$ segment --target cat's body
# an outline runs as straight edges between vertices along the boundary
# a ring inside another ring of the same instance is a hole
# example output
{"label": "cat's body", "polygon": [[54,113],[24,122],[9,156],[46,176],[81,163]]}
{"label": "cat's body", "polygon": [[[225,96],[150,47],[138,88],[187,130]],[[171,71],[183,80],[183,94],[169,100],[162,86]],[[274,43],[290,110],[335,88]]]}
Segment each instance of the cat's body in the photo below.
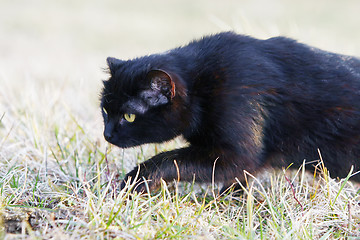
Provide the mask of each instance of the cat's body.
{"label": "cat's body", "polygon": [[[244,180],[244,170],[254,174],[265,166],[299,166],[305,159],[309,161],[319,158],[317,148],[321,151],[323,160],[331,175],[345,177],[353,164],[357,171],[360,167],[360,59],[327,52],[298,43],[293,40],[281,37],[260,40],[228,32],[194,41],[184,47],[174,49],[164,54],[156,54],[128,61],[107,58],[112,78],[105,82],[102,94],[102,103],[105,125],[104,137],[110,142],[120,147],[129,147],[152,142],[164,142],[182,134],[190,144],[188,147],[159,154],[140,165],[139,176],[148,179],[150,188],[158,187],[160,177],[167,181],[174,179],[189,181],[210,182],[215,161],[215,182],[223,182],[227,187],[237,179]],[[137,166],[125,179],[134,178],[139,170]],[[360,175],[354,175],[353,179],[360,181]],[[144,185],[140,185],[136,190],[144,190]]]}

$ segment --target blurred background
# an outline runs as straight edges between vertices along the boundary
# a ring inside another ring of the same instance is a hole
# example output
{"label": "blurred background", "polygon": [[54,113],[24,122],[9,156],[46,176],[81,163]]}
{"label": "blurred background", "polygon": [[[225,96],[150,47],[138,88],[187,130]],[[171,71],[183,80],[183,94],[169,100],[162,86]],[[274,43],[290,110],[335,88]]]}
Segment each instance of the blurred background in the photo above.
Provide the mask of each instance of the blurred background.
{"label": "blurred background", "polygon": [[281,35],[292,37],[302,42],[335,52],[360,56],[360,0],[298,0],[294,1],[282,0],[185,0],[181,1],[141,0],[134,1],[112,0],[99,1],[87,0],[26,0],[0,0],[0,116],[6,112],[3,122],[15,111],[24,111],[34,115],[37,111],[41,118],[62,120],[65,114],[71,113],[101,136],[102,126],[98,100],[98,96],[101,89],[101,81],[108,77],[104,70],[106,66],[105,58],[109,56],[125,59],[163,51],[186,43],[192,39],[222,31],[233,30],[238,33],[251,35],[260,38],[265,38]]}
{"label": "blurred background", "polygon": [[[116,226],[107,228],[98,217],[108,215],[97,210],[102,206],[108,207],[113,201],[103,202],[103,197],[93,201],[100,192],[98,187],[107,185],[111,175],[115,177],[115,183],[137,164],[164,149],[172,149],[181,145],[181,140],[159,145],[146,145],[139,148],[122,150],[106,143],[102,135],[103,125],[99,103],[102,81],[109,77],[106,72],[106,58],[110,56],[125,59],[164,51],[187,43],[194,38],[229,30],[263,39],[280,35],[288,36],[323,49],[340,53],[360,56],[360,0],[181,0],[28,0],[0,0],[0,239],[2,235],[2,212],[9,203],[15,206],[57,207],[68,209],[74,217],[69,217],[69,221],[61,220],[66,230],[72,232],[73,226],[90,226],[81,236],[103,233],[106,229],[118,231]],[[44,223],[53,238],[59,229],[52,211],[50,225],[41,218],[39,222]],[[85,218],[77,225],[69,224],[83,214]],[[330,234],[333,227],[326,228],[321,219],[320,227]],[[330,218],[327,214],[324,219],[337,224],[332,212]],[[27,214],[26,219],[21,217],[22,227],[31,215]],[[138,226],[148,226],[142,219]],[[316,222],[318,217],[305,219]],[[161,225],[161,232],[158,236],[165,236]],[[221,229],[216,225],[214,233]],[[123,205],[128,210],[130,203]],[[273,177],[266,181],[273,183]],[[147,229],[144,236],[150,236]],[[88,194],[90,187],[94,193]],[[229,233],[234,230],[226,228]]]}

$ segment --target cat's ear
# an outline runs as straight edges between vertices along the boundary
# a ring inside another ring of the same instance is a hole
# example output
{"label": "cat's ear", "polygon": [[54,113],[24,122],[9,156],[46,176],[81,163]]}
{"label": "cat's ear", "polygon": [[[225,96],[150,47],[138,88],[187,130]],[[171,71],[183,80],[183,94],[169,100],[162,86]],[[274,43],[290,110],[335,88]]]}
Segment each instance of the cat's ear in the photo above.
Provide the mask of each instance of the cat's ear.
{"label": "cat's ear", "polygon": [[175,97],[175,83],[172,76],[168,73],[162,70],[150,70],[147,75],[147,79],[150,80],[150,86],[153,91],[159,92],[164,95],[168,98],[171,99]]}
{"label": "cat's ear", "polygon": [[121,66],[124,61],[111,57],[109,57],[106,59],[109,69],[109,70],[112,76],[116,71],[120,66]]}

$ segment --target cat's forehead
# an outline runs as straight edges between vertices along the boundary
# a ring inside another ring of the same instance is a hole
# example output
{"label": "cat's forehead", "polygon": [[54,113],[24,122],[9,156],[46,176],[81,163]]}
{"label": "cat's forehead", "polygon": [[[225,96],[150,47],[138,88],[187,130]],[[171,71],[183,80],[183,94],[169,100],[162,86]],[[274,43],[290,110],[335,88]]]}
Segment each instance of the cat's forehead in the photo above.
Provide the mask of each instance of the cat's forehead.
{"label": "cat's forehead", "polygon": [[145,80],[146,76],[146,69],[140,69],[142,68],[136,69],[128,67],[129,68],[123,67],[125,68],[120,69],[113,74],[108,80],[104,82],[104,93],[106,93],[108,98],[115,98],[120,101],[126,101],[129,97],[137,95],[142,89],[146,88],[146,84]]}
{"label": "cat's forehead", "polygon": [[142,114],[146,113],[149,109],[149,104],[147,104],[147,102],[143,100],[142,95],[141,93],[140,95],[133,97],[123,95],[103,96],[102,102],[102,106],[108,109],[106,110],[115,114],[122,113],[129,113]]}
{"label": "cat's forehead", "polygon": [[122,61],[118,64],[112,65],[111,73],[111,77],[108,81],[108,86],[119,93],[123,92],[129,95],[132,95],[145,87],[150,83],[146,81],[147,74],[153,69],[161,69],[165,61],[161,56],[155,55],[149,55],[130,60]]}
{"label": "cat's forehead", "polygon": [[129,82],[125,84],[126,80],[122,81],[119,81],[115,79],[111,78],[109,80],[104,82],[104,86],[102,94],[102,104],[111,107],[118,107],[125,104],[127,102],[132,98],[137,95],[138,95],[138,91],[140,91],[140,87],[130,81],[126,81]]}
{"label": "cat's forehead", "polygon": [[123,111],[137,113],[145,113],[148,109],[147,104],[142,100],[141,96],[143,91],[148,87],[146,83],[144,83],[144,76],[140,75],[126,76],[126,74],[118,74],[115,76],[113,76],[108,80],[104,82],[104,86],[102,94],[102,106],[113,112]]}
{"label": "cat's forehead", "polygon": [[[120,66],[112,66],[111,77],[106,81],[104,81],[104,86],[102,94],[102,105],[114,110],[129,110],[142,113],[153,107],[166,104],[168,100],[165,95],[160,93],[160,88],[154,87],[151,81],[153,79],[148,76],[150,72],[154,73],[152,69],[159,69],[161,65],[158,57],[150,56],[140,58],[120,63]],[[161,84],[163,82],[158,80],[157,84]],[[162,76],[166,74],[163,71]]]}

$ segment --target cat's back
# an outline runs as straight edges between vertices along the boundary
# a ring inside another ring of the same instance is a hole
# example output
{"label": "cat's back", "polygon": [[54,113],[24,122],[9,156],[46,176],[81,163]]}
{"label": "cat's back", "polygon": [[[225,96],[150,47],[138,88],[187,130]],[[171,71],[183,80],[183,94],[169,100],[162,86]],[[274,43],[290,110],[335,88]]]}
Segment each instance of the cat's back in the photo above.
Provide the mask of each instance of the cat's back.
{"label": "cat's back", "polygon": [[[301,43],[293,39],[282,37],[274,37],[263,41],[261,48],[263,53],[272,61],[282,67],[283,71],[291,71],[296,72],[296,70],[301,71],[307,71],[310,73],[308,74],[329,72],[331,74],[337,74],[333,77],[352,77],[360,81],[360,58],[354,56],[350,56],[327,51]],[[321,78],[327,78],[323,74]],[[328,78],[331,78],[330,74]]]}
{"label": "cat's back", "polygon": [[[359,58],[324,51],[284,37],[276,37],[265,40],[261,40],[230,32],[226,32],[208,37],[192,42],[189,46],[196,54],[196,60],[192,67],[195,77],[190,80],[194,87],[192,93],[197,99],[201,99],[200,104],[211,129],[219,129],[219,135],[227,135],[232,136],[232,132],[237,133],[236,127],[243,127],[237,124],[240,120],[245,121],[250,115],[252,119],[261,119],[263,115],[271,129],[279,129],[278,137],[282,138],[289,132],[294,132],[298,128],[302,129],[298,139],[306,138],[303,132],[312,132],[317,129],[312,135],[318,141],[323,137],[339,137],[342,133],[333,135],[334,125],[339,124],[337,118],[341,116],[343,123],[336,127],[344,133],[346,128],[352,128],[355,135],[360,134],[360,124],[359,120],[360,112],[360,62]],[[221,127],[212,119],[220,119]],[[254,111],[258,112],[253,117]],[[228,123],[229,127],[224,126]]]}

